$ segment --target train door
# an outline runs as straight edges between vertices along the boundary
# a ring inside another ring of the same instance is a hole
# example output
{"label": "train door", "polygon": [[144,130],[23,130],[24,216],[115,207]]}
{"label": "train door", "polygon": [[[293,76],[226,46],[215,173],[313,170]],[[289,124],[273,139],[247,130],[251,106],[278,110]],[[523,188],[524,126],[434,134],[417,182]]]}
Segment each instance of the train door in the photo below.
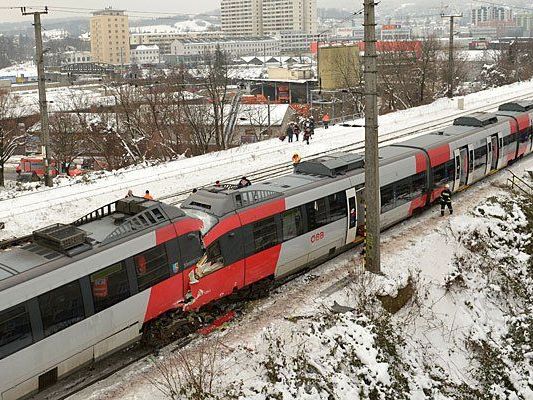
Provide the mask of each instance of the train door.
{"label": "train door", "polygon": [[357,234],[357,208],[356,193],[355,188],[351,188],[346,191],[348,218],[347,229],[346,244],[349,244],[355,241]]}
{"label": "train door", "polygon": [[456,191],[460,189],[466,185],[468,180],[468,172],[469,168],[468,159],[468,147],[463,148],[454,150],[455,168],[455,181],[453,190]]}
{"label": "train door", "polygon": [[497,133],[496,135],[492,135],[490,139],[489,138],[487,139],[490,140],[491,152],[491,171],[495,171],[498,167],[499,153],[498,141],[499,142]]}

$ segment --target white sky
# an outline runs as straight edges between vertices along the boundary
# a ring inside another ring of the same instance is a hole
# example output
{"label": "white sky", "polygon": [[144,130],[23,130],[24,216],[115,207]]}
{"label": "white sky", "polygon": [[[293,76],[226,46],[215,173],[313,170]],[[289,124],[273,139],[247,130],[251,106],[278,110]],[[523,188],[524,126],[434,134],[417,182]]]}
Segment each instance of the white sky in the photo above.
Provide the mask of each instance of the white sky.
{"label": "white sky", "polygon": [[[114,8],[139,11],[156,12],[189,13],[194,13],[211,11],[220,7],[220,0],[157,0],[153,1],[141,0],[86,0],[84,1],[74,0],[0,0],[0,7],[16,7],[17,9],[10,10],[0,9],[0,22],[9,22],[27,20],[30,17],[22,17],[18,7],[23,6],[41,6],[46,5],[53,7],[100,8],[111,6]],[[356,8],[363,0],[318,0],[319,7],[330,7],[337,8],[348,7],[348,9]],[[76,12],[54,12],[49,16],[60,17],[76,16]]]}

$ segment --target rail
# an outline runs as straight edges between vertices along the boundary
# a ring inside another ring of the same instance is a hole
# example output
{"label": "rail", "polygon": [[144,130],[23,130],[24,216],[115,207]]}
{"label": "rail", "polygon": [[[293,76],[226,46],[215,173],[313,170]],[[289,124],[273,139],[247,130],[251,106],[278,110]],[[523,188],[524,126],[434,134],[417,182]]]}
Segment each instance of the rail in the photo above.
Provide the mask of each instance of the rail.
{"label": "rail", "polygon": [[508,172],[513,176],[507,180],[508,186],[509,184],[514,191],[515,187],[517,189],[521,192],[529,196],[533,196],[533,186],[518,176],[517,176],[514,172],[510,171]]}

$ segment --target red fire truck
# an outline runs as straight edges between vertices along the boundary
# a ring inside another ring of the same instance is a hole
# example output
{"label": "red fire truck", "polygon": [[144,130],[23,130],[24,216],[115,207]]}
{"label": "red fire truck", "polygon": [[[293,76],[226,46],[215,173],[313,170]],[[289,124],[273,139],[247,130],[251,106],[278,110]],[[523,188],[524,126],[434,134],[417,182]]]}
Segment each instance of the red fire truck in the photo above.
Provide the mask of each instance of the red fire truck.
{"label": "red fire truck", "polygon": [[[45,174],[45,165],[43,157],[22,157],[16,169],[18,176],[18,180],[25,181],[37,181],[43,178]],[[51,160],[50,171],[53,178],[59,174],[64,174],[70,176],[76,176],[80,175],[84,172],[78,168],[74,163],[68,170],[65,165],[62,165],[59,171],[56,167],[56,162]]]}

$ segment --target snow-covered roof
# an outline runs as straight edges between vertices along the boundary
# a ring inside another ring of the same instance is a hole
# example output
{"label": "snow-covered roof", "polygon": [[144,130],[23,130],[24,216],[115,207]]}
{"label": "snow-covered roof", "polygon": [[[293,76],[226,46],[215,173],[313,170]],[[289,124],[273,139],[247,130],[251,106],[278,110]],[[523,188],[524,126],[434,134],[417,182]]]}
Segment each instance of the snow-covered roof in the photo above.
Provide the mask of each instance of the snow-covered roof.
{"label": "snow-covered roof", "polygon": [[236,124],[240,126],[266,126],[268,123],[268,119],[269,107],[270,109],[270,124],[273,126],[281,126],[290,107],[288,104],[271,104],[270,107],[266,104],[253,104],[251,105],[240,105],[236,121]]}
{"label": "snow-covered roof", "polygon": [[159,50],[159,46],[155,45],[137,45],[139,46],[135,46],[132,50],[140,51],[155,50]]}
{"label": "snow-covered roof", "polygon": [[25,77],[37,77],[37,68],[33,61],[23,63],[1,69],[0,70],[0,77],[19,77],[23,75]]}

